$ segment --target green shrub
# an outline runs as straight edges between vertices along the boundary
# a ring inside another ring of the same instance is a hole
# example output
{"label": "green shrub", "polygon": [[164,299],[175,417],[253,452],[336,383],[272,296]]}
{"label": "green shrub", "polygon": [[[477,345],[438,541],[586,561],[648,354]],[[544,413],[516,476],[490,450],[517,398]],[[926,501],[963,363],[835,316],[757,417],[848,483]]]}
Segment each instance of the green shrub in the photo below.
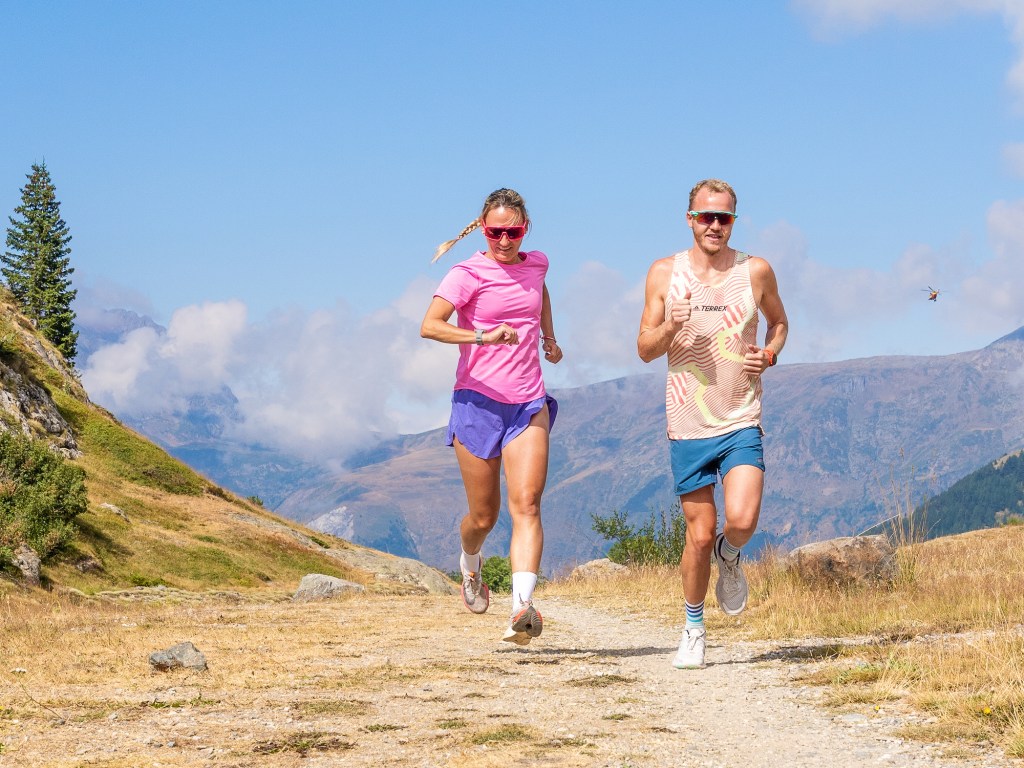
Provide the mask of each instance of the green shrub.
{"label": "green shrub", "polygon": [[161,579],[157,578],[153,578],[137,572],[130,573],[128,578],[129,582],[135,586],[144,587],[155,587],[160,585],[163,583]]}
{"label": "green shrub", "polygon": [[497,556],[491,556],[483,563],[481,574],[483,581],[492,591],[505,594],[511,593],[511,567],[509,558],[505,558]]}
{"label": "green shrub", "polygon": [[607,518],[592,513],[593,530],[606,540],[614,542],[606,555],[614,562],[627,565],[671,565],[679,563],[685,544],[685,518],[677,501],[667,512],[663,510],[657,514],[652,511],[647,521],[639,529],[629,524],[626,513],[615,510]]}
{"label": "green shrub", "polygon": [[0,432],[0,559],[9,560],[18,546],[27,543],[42,559],[73,539],[75,534],[74,519],[87,509],[87,497],[84,482],[85,472],[48,448],[46,444],[15,433]]}
{"label": "green shrub", "polygon": [[[481,578],[492,592],[504,594],[510,594],[512,589],[511,566],[509,557],[492,556],[484,561],[481,571]],[[460,570],[455,570],[447,573],[448,577],[458,584],[462,584],[462,575]],[[544,581],[543,574],[538,573],[538,584]]]}

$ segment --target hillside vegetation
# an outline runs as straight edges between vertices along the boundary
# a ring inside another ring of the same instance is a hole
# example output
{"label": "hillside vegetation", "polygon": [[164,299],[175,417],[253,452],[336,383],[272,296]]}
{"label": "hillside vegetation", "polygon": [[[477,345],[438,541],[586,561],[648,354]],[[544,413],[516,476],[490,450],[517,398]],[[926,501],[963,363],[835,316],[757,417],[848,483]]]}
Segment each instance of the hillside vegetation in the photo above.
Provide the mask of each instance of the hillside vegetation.
{"label": "hillside vegetation", "polygon": [[958,481],[949,488],[915,509],[910,528],[924,532],[929,539],[989,527],[1024,524],[1024,452],[1019,451],[989,463]]}
{"label": "hillside vegetation", "polygon": [[[68,463],[84,471],[87,500],[83,511],[74,518],[71,540],[43,559],[43,585],[89,594],[138,587],[164,587],[190,591],[219,590],[254,590],[284,593],[293,592],[303,575],[313,572],[339,577],[379,590],[397,591],[422,589],[415,578],[382,580],[374,571],[388,570],[354,566],[353,559],[387,558],[326,534],[315,534],[217,486],[118,421],[111,413],[92,404],[73,371],[16,308],[9,293],[0,289],[0,428],[10,433],[27,435],[65,457]],[[0,564],[0,590],[11,587],[20,576],[9,559]]]}

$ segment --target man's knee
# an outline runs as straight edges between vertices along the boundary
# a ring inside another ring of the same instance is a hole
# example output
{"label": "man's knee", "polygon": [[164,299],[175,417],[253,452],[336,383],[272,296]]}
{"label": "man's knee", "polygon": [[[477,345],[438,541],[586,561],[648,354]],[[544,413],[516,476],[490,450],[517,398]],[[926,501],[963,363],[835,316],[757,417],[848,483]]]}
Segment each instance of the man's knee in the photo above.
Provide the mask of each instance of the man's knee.
{"label": "man's knee", "polygon": [[692,547],[698,551],[710,551],[714,543],[715,537],[715,528],[705,525],[688,525],[686,531],[686,547]]}

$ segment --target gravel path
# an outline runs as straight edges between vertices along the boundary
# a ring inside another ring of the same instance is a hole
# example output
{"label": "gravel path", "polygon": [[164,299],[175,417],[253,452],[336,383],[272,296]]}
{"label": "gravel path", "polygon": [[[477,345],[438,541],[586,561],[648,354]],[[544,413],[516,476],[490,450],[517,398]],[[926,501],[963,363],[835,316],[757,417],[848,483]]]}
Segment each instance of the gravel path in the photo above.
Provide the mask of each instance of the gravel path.
{"label": "gravel path", "polygon": [[[563,597],[538,601],[546,621],[543,635],[523,649],[499,641],[508,613],[504,599],[481,617],[465,611],[455,597],[374,597],[320,603],[192,606],[155,616],[118,616],[111,627],[84,626],[81,634],[101,636],[104,651],[83,645],[73,668],[83,670],[58,689],[44,690],[32,681],[32,668],[47,661],[46,649],[24,662],[29,669],[17,686],[0,686],[0,694],[22,714],[0,725],[0,766],[132,768],[182,766],[391,767],[605,766],[609,768],[774,766],[1005,768],[1022,764],[993,754],[944,759],[941,747],[900,740],[893,731],[921,718],[888,705],[836,713],[821,706],[822,689],[801,685],[796,678],[809,670],[808,648],[765,642],[710,642],[705,670],[675,670],[670,665],[681,631],[652,621],[611,615]],[[145,661],[154,644],[191,639],[210,661],[208,673],[153,672]],[[48,708],[35,709],[27,694]]]}
{"label": "gravel path", "polygon": [[[670,666],[681,632],[646,620],[619,618],[556,597],[540,603],[546,622],[544,634],[524,650],[492,642],[500,633],[505,605],[494,605],[497,616],[465,617],[454,628],[461,636],[459,655],[475,667],[462,683],[422,686],[418,696],[442,695],[452,715],[474,720],[475,724],[515,723],[542,735],[541,744],[511,746],[490,744],[427,758],[413,750],[400,750],[403,765],[445,765],[672,766],[817,767],[850,768],[866,766],[990,766],[1014,764],[997,757],[943,760],[937,747],[901,740],[890,733],[914,715],[894,716],[881,711],[834,713],[820,707],[821,689],[796,684],[793,679],[807,671],[807,648],[768,643],[739,642],[720,645],[710,638],[706,670],[676,670]],[[451,660],[442,637],[425,636],[421,647],[424,659]],[[415,706],[408,709],[412,723],[423,718]],[[407,745],[412,743],[412,733],[402,732]],[[374,765],[372,759],[352,765]]]}

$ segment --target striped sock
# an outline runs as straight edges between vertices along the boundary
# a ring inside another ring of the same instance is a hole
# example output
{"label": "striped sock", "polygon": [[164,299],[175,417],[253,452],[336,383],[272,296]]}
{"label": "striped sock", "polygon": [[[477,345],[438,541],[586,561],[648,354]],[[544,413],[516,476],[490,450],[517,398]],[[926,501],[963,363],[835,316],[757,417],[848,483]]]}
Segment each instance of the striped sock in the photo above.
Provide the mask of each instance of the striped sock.
{"label": "striped sock", "polygon": [[740,553],[740,549],[732,545],[725,536],[723,532],[718,538],[717,547],[718,545],[718,556],[723,560],[730,563],[735,562],[739,557]]}
{"label": "striped sock", "polygon": [[704,601],[701,601],[699,604],[693,605],[685,601],[686,619],[686,628],[699,626],[703,626],[704,622]]}

